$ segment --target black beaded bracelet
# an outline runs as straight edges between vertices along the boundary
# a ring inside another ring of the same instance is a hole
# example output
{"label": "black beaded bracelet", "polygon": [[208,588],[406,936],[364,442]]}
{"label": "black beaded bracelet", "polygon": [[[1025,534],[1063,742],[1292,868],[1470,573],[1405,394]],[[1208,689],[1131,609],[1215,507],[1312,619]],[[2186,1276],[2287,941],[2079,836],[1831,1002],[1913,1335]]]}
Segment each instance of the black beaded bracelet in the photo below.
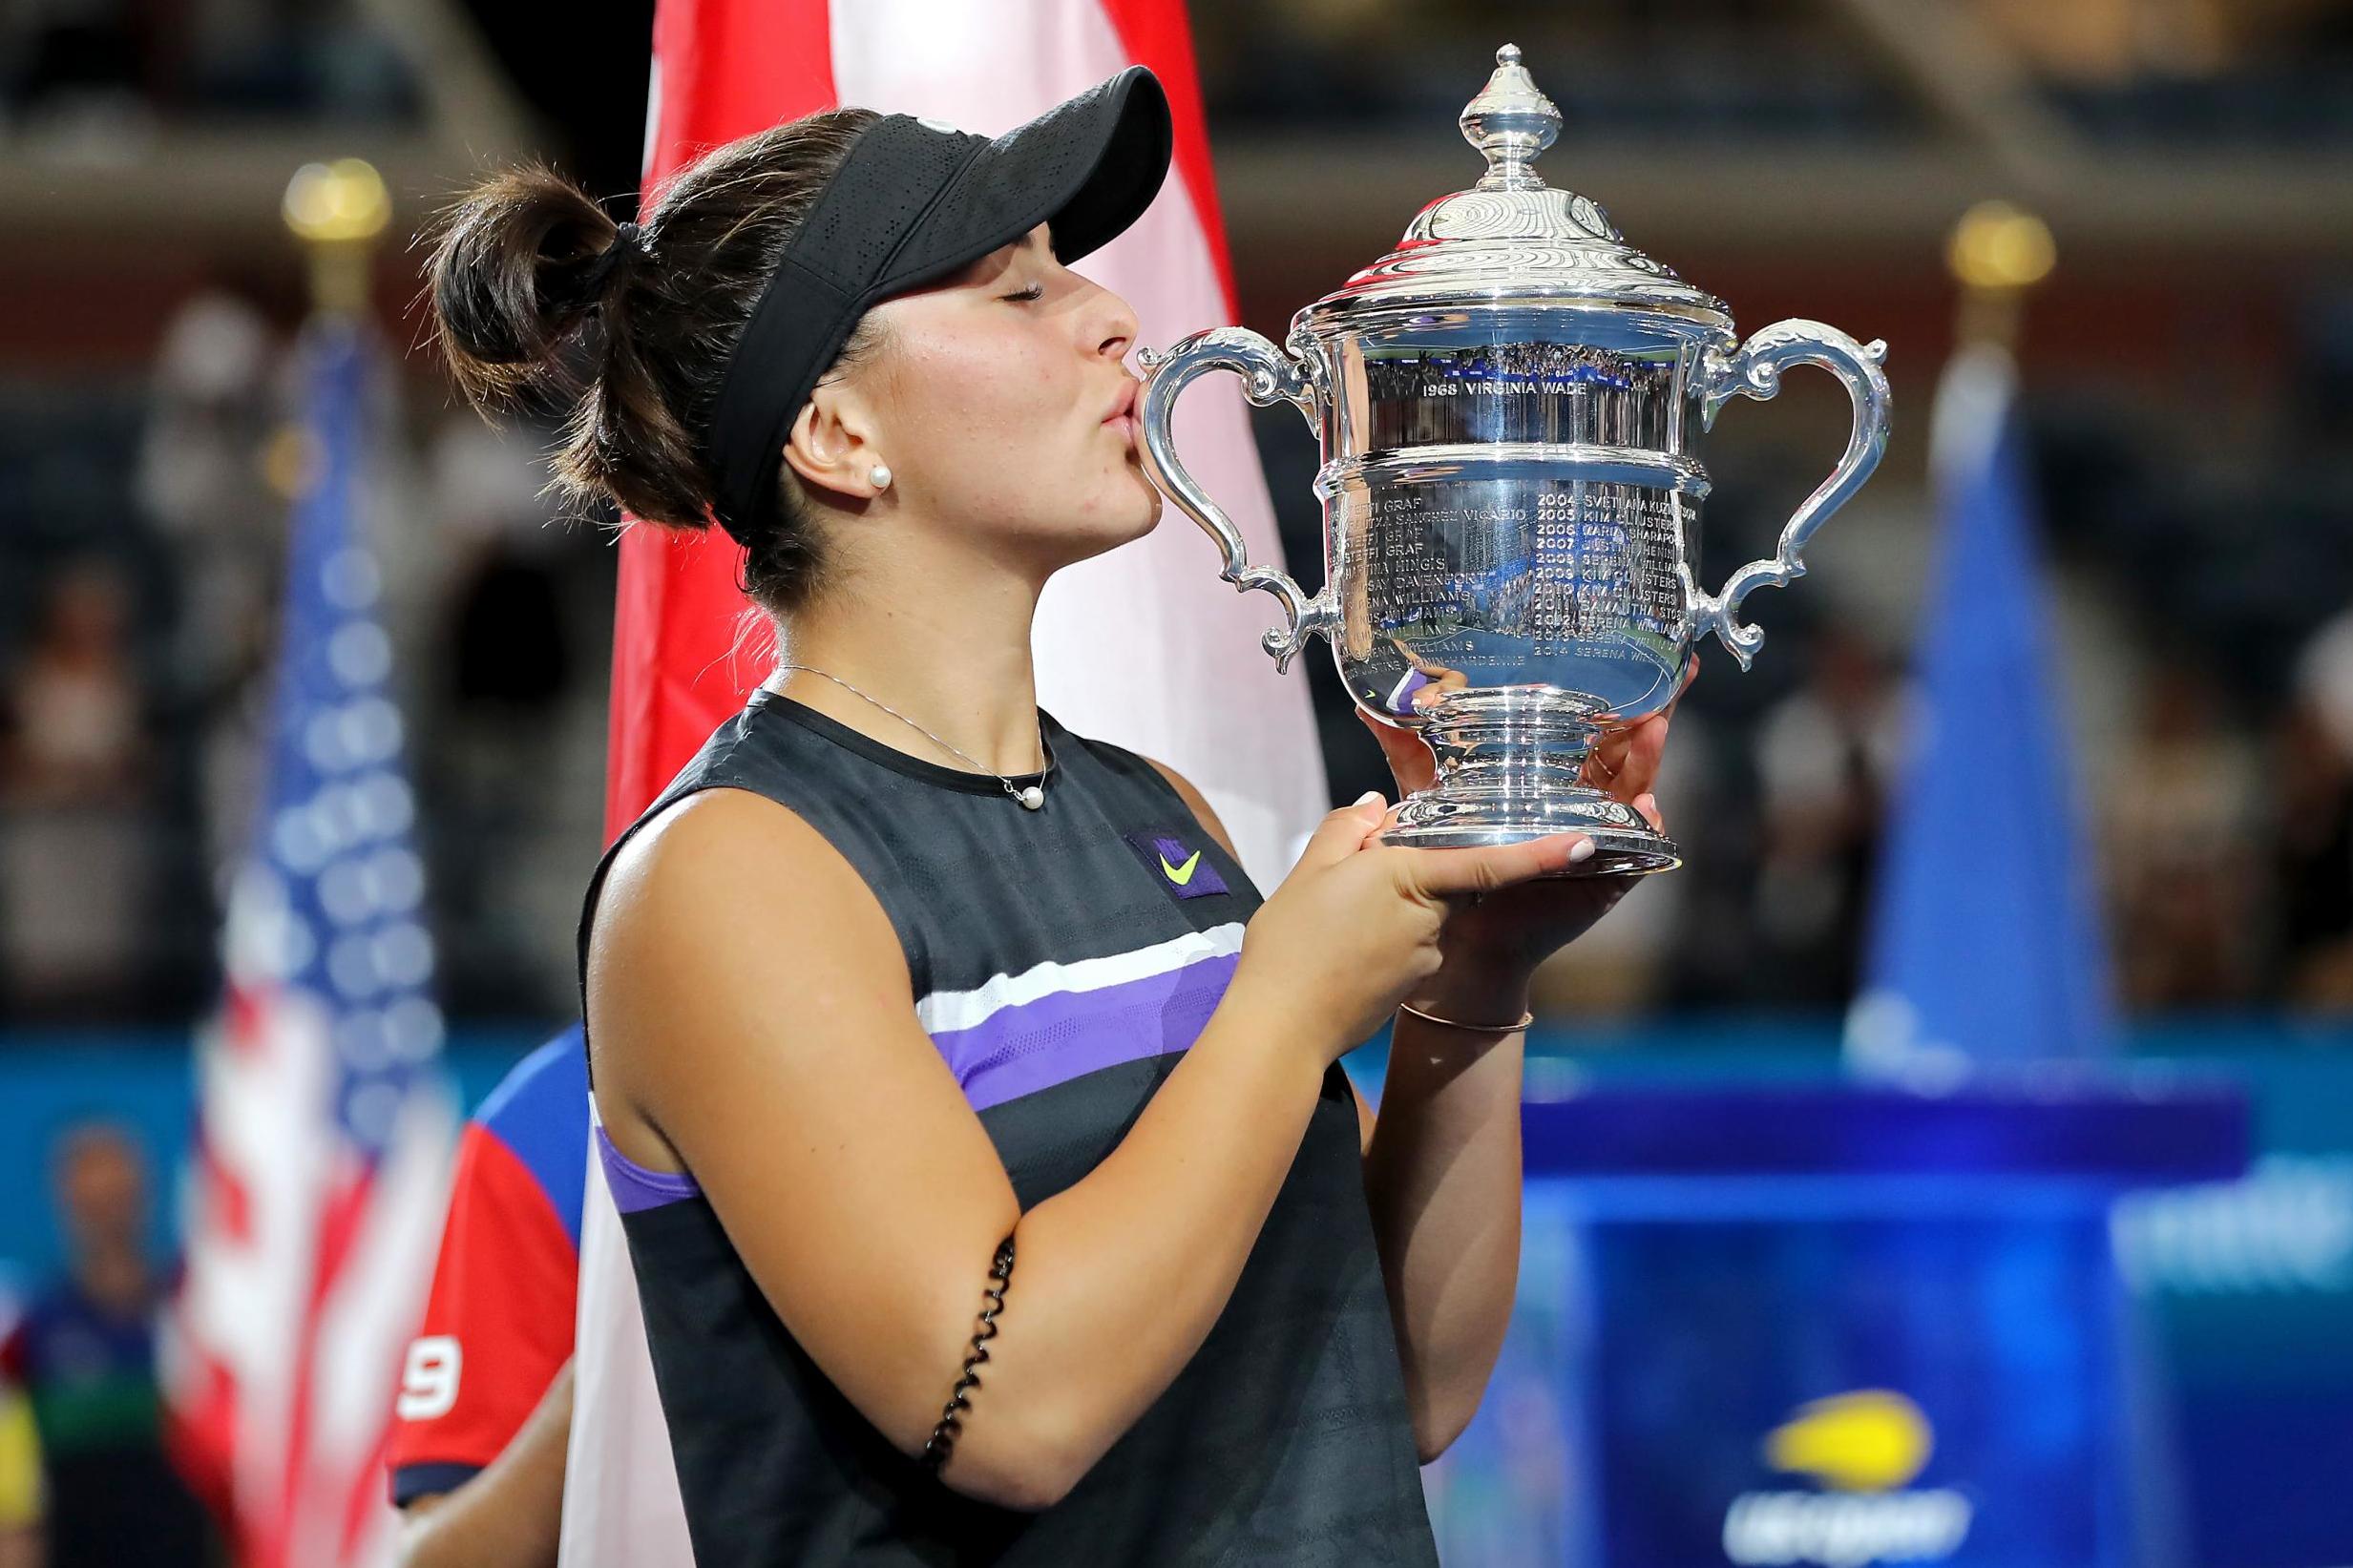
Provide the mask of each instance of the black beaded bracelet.
{"label": "black beaded bracelet", "polygon": [[990,1271],[991,1284],[983,1288],[987,1304],[979,1313],[979,1328],[972,1340],[972,1351],[966,1356],[940,1420],[921,1450],[926,1469],[935,1474],[947,1462],[954,1440],[960,1429],[959,1411],[970,1408],[966,1391],[980,1383],[974,1369],[990,1358],[985,1343],[998,1333],[995,1320],[1001,1310],[1015,1254],[1014,1239],[1010,1234],[998,1244]]}

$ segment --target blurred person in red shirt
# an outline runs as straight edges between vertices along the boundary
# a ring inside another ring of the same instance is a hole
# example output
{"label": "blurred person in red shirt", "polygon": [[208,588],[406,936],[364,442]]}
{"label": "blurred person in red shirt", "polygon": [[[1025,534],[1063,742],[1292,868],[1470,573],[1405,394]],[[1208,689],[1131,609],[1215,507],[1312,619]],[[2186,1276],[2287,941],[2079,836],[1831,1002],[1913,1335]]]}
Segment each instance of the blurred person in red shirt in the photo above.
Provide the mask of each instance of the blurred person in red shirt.
{"label": "blurred person in red shirt", "polygon": [[462,1135],[449,1211],[424,1324],[405,1361],[389,1459],[392,1501],[409,1516],[400,1550],[403,1568],[551,1568],[557,1558],[572,1394],[571,1366],[578,1288],[578,1254],[587,1164],[589,1105],[585,1053],[577,1025],[519,1062],[474,1114]]}

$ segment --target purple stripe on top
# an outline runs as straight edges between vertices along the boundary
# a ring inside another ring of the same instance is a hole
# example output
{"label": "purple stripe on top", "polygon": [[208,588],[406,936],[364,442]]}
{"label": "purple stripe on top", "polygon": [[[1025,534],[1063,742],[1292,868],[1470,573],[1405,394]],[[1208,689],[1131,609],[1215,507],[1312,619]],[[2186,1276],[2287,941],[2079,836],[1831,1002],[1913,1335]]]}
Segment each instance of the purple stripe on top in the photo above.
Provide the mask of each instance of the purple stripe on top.
{"label": "purple stripe on top", "polygon": [[975,1026],[934,1034],[933,1038],[977,1112],[1107,1067],[1184,1050],[1193,1043],[1229,985],[1239,953],[1205,957],[1172,971],[1086,991],[1055,993],[1026,1003],[1003,1007]]}
{"label": "purple stripe on top", "polygon": [[632,1160],[617,1148],[600,1123],[594,1128],[599,1160],[618,1208],[624,1216],[701,1196],[700,1184],[688,1174],[653,1171]]}

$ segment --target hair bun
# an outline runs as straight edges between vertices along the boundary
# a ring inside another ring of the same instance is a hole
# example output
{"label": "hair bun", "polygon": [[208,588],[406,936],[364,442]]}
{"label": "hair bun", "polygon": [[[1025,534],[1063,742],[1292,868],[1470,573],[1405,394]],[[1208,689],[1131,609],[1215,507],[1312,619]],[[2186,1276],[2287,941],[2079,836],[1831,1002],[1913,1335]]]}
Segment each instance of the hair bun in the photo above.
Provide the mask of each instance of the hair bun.
{"label": "hair bun", "polygon": [[[667,527],[699,531],[712,526],[712,485],[701,450],[715,399],[736,342],[797,227],[876,115],[862,108],[823,110],[714,148],[664,179],[647,198],[644,225],[616,222],[593,198],[542,164],[486,177],[438,214],[428,235],[430,333],[465,398],[488,417],[521,407],[561,423],[550,462],[552,489],[566,498]],[[767,609],[787,613],[812,592],[827,568],[818,538],[796,500],[745,554],[745,588]],[[881,340],[864,321],[835,363],[854,365]]]}
{"label": "hair bun", "polygon": [[580,292],[592,297],[600,295],[606,282],[617,268],[650,257],[650,249],[642,242],[641,226],[636,221],[624,221],[618,226],[612,242],[591,261],[583,273],[578,286]]}
{"label": "hair bun", "polygon": [[485,180],[441,215],[430,266],[437,342],[462,393],[485,413],[507,409],[539,392],[574,398],[582,390],[560,352],[602,293],[586,280],[612,252],[617,227],[600,206],[577,185],[544,166],[532,164]]}

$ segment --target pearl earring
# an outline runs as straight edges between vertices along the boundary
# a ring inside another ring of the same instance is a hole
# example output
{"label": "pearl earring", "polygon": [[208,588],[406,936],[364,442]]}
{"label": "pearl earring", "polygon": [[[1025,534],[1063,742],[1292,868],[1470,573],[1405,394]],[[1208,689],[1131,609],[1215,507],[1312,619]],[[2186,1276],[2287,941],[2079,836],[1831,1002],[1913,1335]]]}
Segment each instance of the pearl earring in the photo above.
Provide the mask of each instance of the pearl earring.
{"label": "pearl earring", "polygon": [[877,463],[871,468],[869,476],[872,484],[877,489],[886,489],[890,486],[893,476],[891,469],[886,465]]}

